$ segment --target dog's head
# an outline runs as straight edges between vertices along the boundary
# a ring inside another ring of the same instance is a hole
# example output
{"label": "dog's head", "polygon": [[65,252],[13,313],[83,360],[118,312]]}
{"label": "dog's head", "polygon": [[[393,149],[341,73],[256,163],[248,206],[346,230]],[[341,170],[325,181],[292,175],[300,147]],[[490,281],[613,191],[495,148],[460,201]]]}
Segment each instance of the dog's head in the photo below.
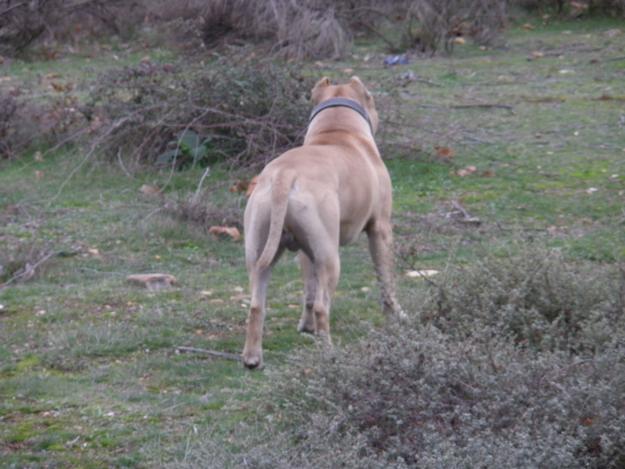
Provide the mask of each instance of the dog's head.
{"label": "dog's head", "polygon": [[314,106],[329,99],[338,97],[350,99],[359,103],[368,113],[374,135],[378,128],[379,118],[375,106],[374,100],[371,94],[362,82],[357,76],[353,76],[347,84],[333,85],[327,76],[318,81],[311,92],[311,99]]}

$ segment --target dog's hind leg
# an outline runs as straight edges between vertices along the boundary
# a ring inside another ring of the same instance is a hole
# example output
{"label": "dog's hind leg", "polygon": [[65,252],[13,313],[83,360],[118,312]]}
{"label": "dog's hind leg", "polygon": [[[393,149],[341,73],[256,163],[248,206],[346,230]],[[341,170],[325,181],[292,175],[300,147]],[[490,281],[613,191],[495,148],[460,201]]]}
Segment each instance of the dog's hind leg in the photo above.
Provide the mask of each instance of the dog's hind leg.
{"label": "dog's hind leg", "polygon": [[249,274],[252,294],[250,308],[247,321],[247,329],[245,345],[242,356],[243,363],[248,369],[261,368],[263,363],[262,348],[262,344],[263,328],[266,310],[266,294],[271,272],[271,267],[260,269],[252,267]]}
{"label": "dog's hind leg", "polygon": [[308,256],[302,251],[298,254],[304,285],[303,310],[301,318],[298,325],[298,332],[314,334],[315,330],[315,321],[313,311],[314,302],[317,288],[317,284],[314,272],[314,267],[312,262]]}
{"label": "dog's hind leg", "polygon": [[405,316],[397,300],[396,295],[394,277],[393,244],[392,229],[390,221],[374,221],[368,226],[367,231],[370,252],[375,268],[381,293],[381,300],[383,311],[388,315],[392,314],[401,318]]}
{"label": "dog's hind leg", "polygon": [[314,329],[316,334],[329,344],[331,344],[330,333],[330,313],[331,303],[338,283],[340,272],[340,264],[337,245],[336,250],[329,255],[316,258],[313,264],[314,274],[316,281],[316,290],[313,305]]}

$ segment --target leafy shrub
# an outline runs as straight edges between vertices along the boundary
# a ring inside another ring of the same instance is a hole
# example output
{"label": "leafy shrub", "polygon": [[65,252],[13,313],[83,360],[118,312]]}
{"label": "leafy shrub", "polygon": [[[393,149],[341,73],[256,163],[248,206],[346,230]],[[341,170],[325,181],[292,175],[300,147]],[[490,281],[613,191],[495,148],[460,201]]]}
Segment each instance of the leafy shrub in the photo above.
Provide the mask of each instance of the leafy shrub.
{"label": "leafy shrub", "polygon": [[621,335],[625,335],[625,276],[613,270],[586,264],[567,263],[560,252],[526,247],[517,254],[508,253],[499,257],[489,254],[469,267],[461,267],[450,273],[447,278],[433,289],[434,294],[419,307],[415,305],[424,321],[430,321],[442,330],[455,337],[466,337],[476,333],[511,337],[517,344],[537,350],[560,350],[574,353],[593,352],[607,346]]}
{"label": "leafy shrub", "polygon": [[310,82],[300,76],[294,67],[276,65],[271,62],[234,57],[221,58],[207,66],[183,63],[162,65],[144,62],[137,66],[114,70],[100,77],[98,85],[92,90],[87,103],[82,110],[94,127],[99,128],[98,142],[112,155],[129,152],[135,161],[150,161],[178,165],[186,163],[207,163],[219,159],[226,159],[233,164],[265,163],[287,148],[298,142],[305,128],[308,106],[305,98],[311,87]]}

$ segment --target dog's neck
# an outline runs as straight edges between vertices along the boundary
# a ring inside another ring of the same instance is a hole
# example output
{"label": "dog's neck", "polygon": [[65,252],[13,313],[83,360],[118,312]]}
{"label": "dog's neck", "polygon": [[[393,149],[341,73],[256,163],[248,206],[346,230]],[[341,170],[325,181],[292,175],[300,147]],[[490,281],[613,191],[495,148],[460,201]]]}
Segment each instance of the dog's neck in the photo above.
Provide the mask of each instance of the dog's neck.
{"label": "dog's neck", "polygon": [[338,107],[343,107],[351,109],[359,114],[365,119],[369,126],[373,135],[373,129],[370,118],[368,113],[362,105],[356,101],[351,99],[340,97],[335,97],[322,102],[313,109],[310,116],[309,121],[310,123],[320,113],[326,109]]}
{"label": "dog's neck", "polygon": [[[313,109],[310,116],[309,124],[305,139],[305,143],[318,134],[335,131],[340,131],[364,133],[369,137],[373,138],[373,129],[370,118],[366,110],[357,102],[347,98],[337,97],[322,102]],[[349,114],[358,113],[360,117],[356,119],[351,119]],[[323,118],[319,117],[322,113]]]}

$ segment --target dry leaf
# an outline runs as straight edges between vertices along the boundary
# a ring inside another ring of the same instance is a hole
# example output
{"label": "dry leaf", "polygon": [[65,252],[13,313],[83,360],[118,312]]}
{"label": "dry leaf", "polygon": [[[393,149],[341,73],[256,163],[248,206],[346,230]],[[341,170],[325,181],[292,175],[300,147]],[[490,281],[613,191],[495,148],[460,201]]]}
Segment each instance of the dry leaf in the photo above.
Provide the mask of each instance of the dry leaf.
{"label": "dry leaf", "polygon": [[161,191],[158,187],[145,184],[140,187],[140,192],[144,194],[149,196],[160,195]]}
{"label": "dry leaf", "polygon": [[442,159],[450,159],[454,157],[455,153],[453,149],[449,147],[441,146],[434,146],[435,149],[438,157]]}
{"label": "dry leaf", "polygon": [[535,28],[532,24],[528,23],[526,23],[522,25],[522,28],[526,30],[534,30]]}
{"label": "dry leaf", "polygon": [[259,176],[254,176],[250,181],[248,185],[246,193],[246,197],[250,197],[256,186],[257,185]]}
{"label": "dry leaf", "polygon": [[544,53],[540,51],[535,51],[531,52],[531,58],[536,59],[542,58],[544,57]]}
{"label": "dry leaf", "polygon": [[41,151],[37,151],[34,155],[34,160],[37,162],[42,162],[44,161],[43,156]]}
{"label": "dry leaf", "polygon": [[35,177],[38,181],[42,180],[44,176],[44,172],[39,170],[36,170],[35,173]]}
{"label": "dry leaf", "polygon": [[453,44],[458,45],[464,45],[466,42],[464,38],[462,37],[455,37],[452,42]]}
{"label": "dry leaf", "polygon": [[209,228],[208,232],[213,235],[219,238],[228,237],[235,241],[240,240],[241,236],[239,231],[236,227],[218,226],[213,226]]}

